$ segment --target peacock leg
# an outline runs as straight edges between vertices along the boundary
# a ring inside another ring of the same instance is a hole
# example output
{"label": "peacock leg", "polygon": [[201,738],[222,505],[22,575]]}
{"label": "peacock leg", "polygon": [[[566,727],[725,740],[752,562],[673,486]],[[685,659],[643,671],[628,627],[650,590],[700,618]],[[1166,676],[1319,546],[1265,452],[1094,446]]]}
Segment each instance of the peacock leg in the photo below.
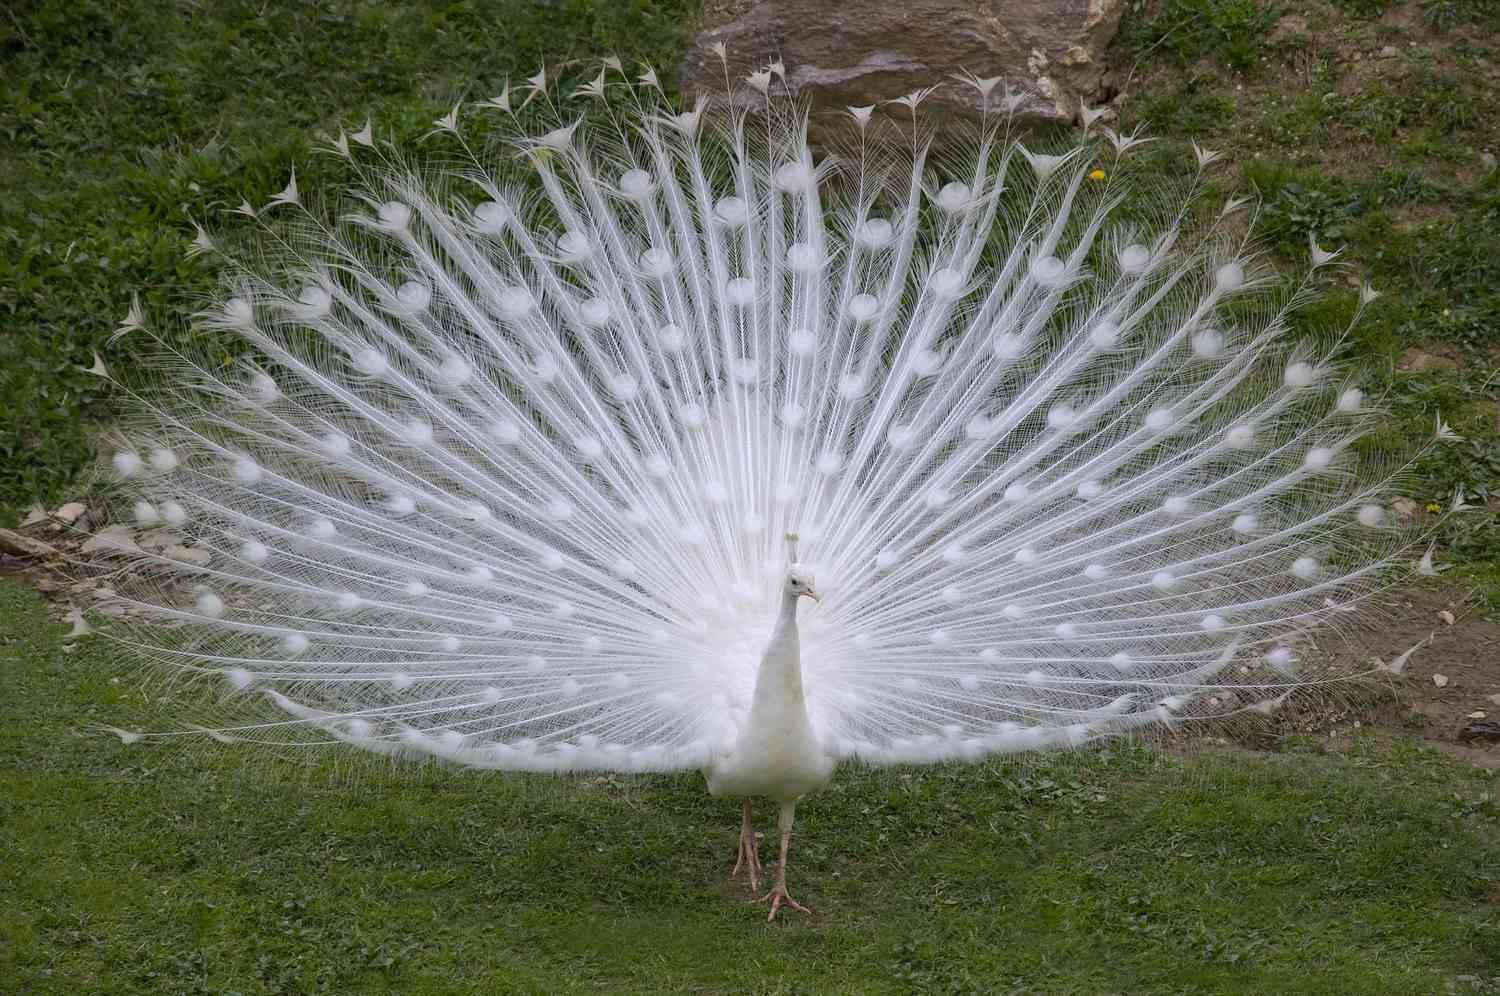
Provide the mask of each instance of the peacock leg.
{"label": "peacock leg", "polygon": [[761,870],[761,865],[758,855],[758,844],[753,830],[751,801],[747,797],[743,806],[743,818],[736,863],[730,877],[737,877],[742,866],[747,869],[751,890],[757,889]]}
{"label": "peacock leg", "polygon": [[758,901],[770,900],[770,910],[768,922],[774,919],[779,908],[783,905],[805,913],[812,913],[810,909],[794,900],[788,893],[786,887],[786,868],[796,800],[782,802],[778,824],[781,834],[780,851],[775,884],[771,892]]}

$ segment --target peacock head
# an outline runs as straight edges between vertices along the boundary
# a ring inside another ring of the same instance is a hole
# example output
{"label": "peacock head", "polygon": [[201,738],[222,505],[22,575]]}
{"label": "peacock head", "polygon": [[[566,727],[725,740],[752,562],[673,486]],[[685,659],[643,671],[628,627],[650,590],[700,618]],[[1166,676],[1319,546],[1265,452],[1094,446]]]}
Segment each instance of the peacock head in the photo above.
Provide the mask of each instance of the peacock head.
{"label": "peacock head", "polygon": [[819,601],[820,597],[816,590],[813,576],[809,572],[794,564],[790,569],[787,578],[785,589],[788,595],[794,598],[807,597],[811,598],[815,601]]}

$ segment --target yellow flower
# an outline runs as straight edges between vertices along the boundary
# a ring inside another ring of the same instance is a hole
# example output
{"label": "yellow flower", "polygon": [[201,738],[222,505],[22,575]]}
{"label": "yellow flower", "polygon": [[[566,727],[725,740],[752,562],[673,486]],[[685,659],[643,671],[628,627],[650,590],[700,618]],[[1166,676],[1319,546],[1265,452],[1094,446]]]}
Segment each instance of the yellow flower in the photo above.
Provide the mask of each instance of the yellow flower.
{"label": "yellow flower", "polygon": [[1441,505],[1435,502],[1429,502],[1424,507],[1427,512],[1436,513],[1441,511]]}
{"label": "yellow flower", "polygon": [[1095,169],[1087,175],[1092,180],[1097,181],[1101,181],[1106,178],[1106,174],[1104,170],[1100,169]]}

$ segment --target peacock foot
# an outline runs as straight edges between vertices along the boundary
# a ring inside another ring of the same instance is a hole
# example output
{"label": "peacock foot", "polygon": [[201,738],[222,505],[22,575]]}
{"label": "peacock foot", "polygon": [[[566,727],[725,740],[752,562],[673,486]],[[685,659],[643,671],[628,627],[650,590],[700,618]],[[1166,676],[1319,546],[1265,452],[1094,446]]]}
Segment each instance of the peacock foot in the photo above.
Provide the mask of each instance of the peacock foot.
{"label": "peacock foot", "polygon": [[736,862],[731,874],[731,878],[738,877],[742,867],[747,871],[752,891],[757,890],[762,867],[758,854],[758,838],[753,832],[743,832],[740,839]]}
{"label": "peacock foot", "polygon": [[770,911],[768,917],[768,922],[773,921],[778,911],[783,905],[804,913],[813,913],[811,909],[799,903],[788,894],[784,883],[778,883],[767,895],[760,898],[756,902],[770,901]]}

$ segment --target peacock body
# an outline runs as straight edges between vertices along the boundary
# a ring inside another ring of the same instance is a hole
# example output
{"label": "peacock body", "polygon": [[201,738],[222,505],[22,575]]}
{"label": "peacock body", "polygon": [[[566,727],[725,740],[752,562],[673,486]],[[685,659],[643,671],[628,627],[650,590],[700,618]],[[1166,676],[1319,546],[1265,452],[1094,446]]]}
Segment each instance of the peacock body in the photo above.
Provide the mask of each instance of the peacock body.
{"label": "peacock body", "polygon": [[[1021,96],[972,79],[990,111],[970,135],[936,143],[912,96],[887,113],[851,108],[848,139],[834,152],[814,151],[796,103],[776,96],[780,67],[755,75],[729,111],[675,110],[646,75],[631,83],[614,66],[581,90],[591,114],[566,124],[542,76],[481,106],[510,133],[499,151],[470,155],[452,115],[436,124],[460,164],[425,174],[398,166],[367,129],[334,144],[365,179],[337,222],[305,209],[295,183],[258,214],[269,235],[201,323],[249,347],[232,366],[170,352],[113,462],[135,491],[137,519],[189,532],[207,559],[147,558],[168,583],[117,595],[170,624],[134,634],[150,655],[224,683],[226,705],[270,710],[212,724],[218,738],[282,744],[335,743],[480,767],[538,771],[703,769],[716,794],[768,796],[783,805],[783,860],[794,800],[826,782],[838,761],[930,762],[1074,745],[1156,722],[1268,709],[1314,675],[1296,670],[1304,634],[1371,591],[1404,541],[1383,510],[1388,480],[1362,469],[1353,445],[1370,425],[1370,405],[1327,348],[1287,341],[1289,316],[1309,298],[1313,277],[1281,293],[1247,241],[1237,200],[1203,222],[1197,202],[1214,154],[1200,150],[1188,190],[1174,199],[1132,163],[1141,138],[1100,129],[1060,155],[1031,152],[1011,135]],[[1313,246],[1313,271],[1333,257]]]}

